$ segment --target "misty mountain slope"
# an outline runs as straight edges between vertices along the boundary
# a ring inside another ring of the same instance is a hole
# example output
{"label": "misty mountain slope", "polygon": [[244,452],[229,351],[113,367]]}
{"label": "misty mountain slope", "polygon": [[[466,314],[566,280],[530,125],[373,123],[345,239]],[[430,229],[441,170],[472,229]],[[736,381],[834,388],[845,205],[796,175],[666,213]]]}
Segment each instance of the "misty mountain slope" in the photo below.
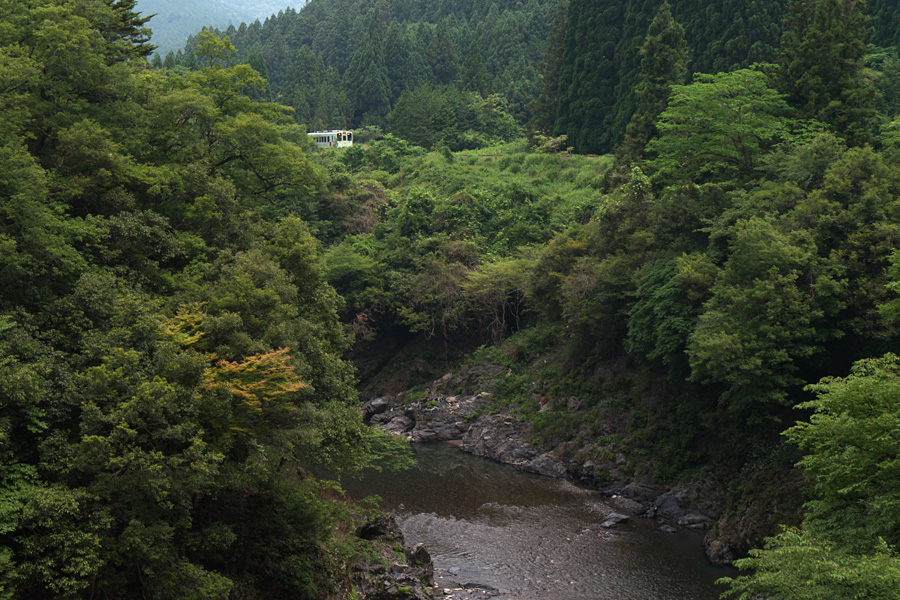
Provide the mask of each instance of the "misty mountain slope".
{"label": "misty mountain slope", "polygon": [[305,5],[306,0],[138,0],[137,8],[143,15],[156,14],[149,23],[153,33],[153,42],[162,54],[182,47],[187,38],[206,26],[215,27],[224,29],[230,24],[237,26],[242,22],[251,23],[257,19],[263,21],[268,17],[289,7],[298,9]]}

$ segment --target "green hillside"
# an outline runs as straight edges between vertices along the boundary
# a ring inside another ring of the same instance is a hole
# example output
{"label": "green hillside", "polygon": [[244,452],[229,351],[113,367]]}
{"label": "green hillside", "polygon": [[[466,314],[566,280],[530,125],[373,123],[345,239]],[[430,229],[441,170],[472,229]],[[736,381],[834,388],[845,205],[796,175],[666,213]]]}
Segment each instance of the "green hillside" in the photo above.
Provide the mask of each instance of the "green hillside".
{"label": "green hillside", "polygon": [[[239,50],[233,59],[254,65],[269,79],[269,97],[296,109],[295,119],[313,129],[375,126],[409,137],[409,128],[397,127],[397,122],[421,118],[404,113],[409,104],[430,105],[422,86],[447,86],[496,98],[495,103],[522,125],[552,136],[565,134],[577,152],[608,153],[621,144],[641,98],[634,92],[641,78],[641,48],[651,21],[662,4],[661,0],[586,0],[472,3],[436,3],[419,0],[400,2],[375,2],[371,0],[315,0],[302,10],[289,11],[265,22],[220,29]],[[687,48],[685,81],[694,73],[714,73],[777,61],[787,0],[716,1],[671,0],[671,16],[682,28]],[[873,32],[866,40],[885,48],[896,45],[900,16],[890,3],[872,2],[866,9]],[[195,38],[172,64],[194,65]],[[461,132],[440,135],[452,149],[472,144],[458,139]],[[461,100],[442,100],[430,110],[439,112]],[[558,33],[549,47],[551,25]],[[442,123],[453,116],[434,119]],[[400,103],[400,114],[391,114]]]}
{"label": "green hillside", "polygon": [[[423,0],[390,3],[367,0],[315,0],[298,12],[289,11],[263,24],[251,24],[221,31],[239,49],[234,61],[248,61],[268,77],[270,97],[296,109],[295,119],[313,129],[388,125],[388,117],[405,90],[414,92],[423,86],[448,86],[485,97],[495,95],[497,107],[525,124],[531,117],[530,105],[536,99],[540,85],[539,66],[545,50],[549,27],[556,9],[556,0],[436,3]],[[195,38],[175,64],[194,65]]]}
{"label": "green hillside", "polygon": [[[641,62],[638,50],[644,39],[649,23],[663,2],[659,0],[570,0],[570,25],[565,36],[565,51],[560,72],[558,116],[554,128],[556,135],[566,133],[578,152],[609,152],[621,142],[638,100],[633,92],[640,76]],[[776,62],[782,31],[782,21],[786,14],[787,0],[716,0],[699,2],[695,0],[670,0],[672,16],[683,26],[692,59],[688,71],[712,74],[750,66],[755,63]],[[865,2],[857,2],[871,18],[872,34],[865,40],[882,47],[896,47],[900,40],[900,14],[895,3],[872,0],[866,8]]]}

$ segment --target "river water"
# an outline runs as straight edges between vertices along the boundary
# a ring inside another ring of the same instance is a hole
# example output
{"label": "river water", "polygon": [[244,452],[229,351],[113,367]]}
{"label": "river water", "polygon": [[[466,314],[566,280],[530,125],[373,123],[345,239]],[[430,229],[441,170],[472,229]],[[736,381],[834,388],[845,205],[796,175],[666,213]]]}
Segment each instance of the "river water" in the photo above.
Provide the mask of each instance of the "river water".
{"label": "river water", "polygon": [[397,473],[371,473],[358,480],[342,480],[343,487],[353,497],[380,495],[382,508],[394,512],[409,545],[424,543],[434,559],[436,583],[450,590],[467,584],[493,589],[497,598],[513,600],[715,600],[722,591],[713,581],[733,572],[708,565],[699,536],[687,531],[674,534],[659,531],[655,522],[638,518],[609,530],[598,526],[612,509],[600,493],[565,481],[524,473],[505,465],[468,455],[449,445],[416,446],[417,468]]}

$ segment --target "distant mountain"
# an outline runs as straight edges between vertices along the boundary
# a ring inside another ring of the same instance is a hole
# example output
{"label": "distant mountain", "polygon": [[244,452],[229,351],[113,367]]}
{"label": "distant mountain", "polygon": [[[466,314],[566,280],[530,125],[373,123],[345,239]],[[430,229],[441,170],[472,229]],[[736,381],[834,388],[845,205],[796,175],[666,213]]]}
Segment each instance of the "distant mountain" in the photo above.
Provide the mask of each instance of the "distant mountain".
{"label": "distant mountain", "polygon": [[183,46],[188,37],[206,26],[224,29],[231,23],[236,27],[242,22],[249,24],[258,19],[262,21],[271,16],[289,7],[298,9],[305,5],[307,0],[137,0],[137,10],[146,15],[153,14],[157,15],[148,23],[153,32],[152,42],[159,47],[159,52],[163,55],[170,50],[177,50]]}

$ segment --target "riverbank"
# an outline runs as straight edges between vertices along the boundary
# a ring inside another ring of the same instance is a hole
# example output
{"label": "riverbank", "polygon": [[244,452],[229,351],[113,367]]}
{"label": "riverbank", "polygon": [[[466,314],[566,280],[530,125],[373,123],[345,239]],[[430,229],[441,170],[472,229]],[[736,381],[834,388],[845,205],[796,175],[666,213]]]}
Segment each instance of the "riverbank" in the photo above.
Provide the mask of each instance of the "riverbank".
{"label": "riverbank", "polygon": [[[513,466],[523,471],[549,477],[570,479],[598,489],[609,498],[613,510],[600,520],[610,528],[632,517],[654,520],[663,531],[681,528],[701,532],[707,557],[714,565],[729,565],[767,534],[774,515],[780,514],[779,500],[767,492],[753,489],[771,482],[761,481],[762,473],[744,472],[740,489],[719,477],[706,475],[667,484],[635,477],[623,447],[624,426],[616,427],[616,420],[611,417],[608,434],[599,440],[587,442],[560,441],[547,447],[533,444],[531,422],[502,407],[490,384],[503,368],[486,363],[435,379],[422,393],[375,397],[363,406],[363,417],[367,423],[416,443],[448,442],[456,445],[465,452]],[[574,413],[580,409],[577,399],[571,398],[566,409]],[[788,478],[784,483],[799,489],[800,481]],[[765,471],[767,464],[753,468]]]}
{"label": "riverbank", "polygon": [[355,536],[370,543],[370,551],[366,560],[357,560],[347,566],[344,578],[346,586],[339,598],[355,598],[377,600],[431,600],[444,597],[442,591],[436,586],[432,559],[423,544],[408,545],[394,515],[385,514],[363,524],[355,532]]}
{"label": "riverbank", "polygon": [[398,472],[368,472],[360,478],[347,476],[340,483],[350,498],[360,499],[377,494],[382,509],[394,512],[408,544],[424,543],[433,558],[436,590],[454,600],[546,600],[551,597],[572,600],[672,600],[715,600],[720,592],[714,581],[734,572],[710,566],[701,548],[701,533],[685,530],[670,534],[648,519],[631,519],[614,527],[602,527],[605,516],[620,509],[608,495],[564,479],[538,476],[498,462],[474,456],[445,443],[415,445],[416,467]]}

